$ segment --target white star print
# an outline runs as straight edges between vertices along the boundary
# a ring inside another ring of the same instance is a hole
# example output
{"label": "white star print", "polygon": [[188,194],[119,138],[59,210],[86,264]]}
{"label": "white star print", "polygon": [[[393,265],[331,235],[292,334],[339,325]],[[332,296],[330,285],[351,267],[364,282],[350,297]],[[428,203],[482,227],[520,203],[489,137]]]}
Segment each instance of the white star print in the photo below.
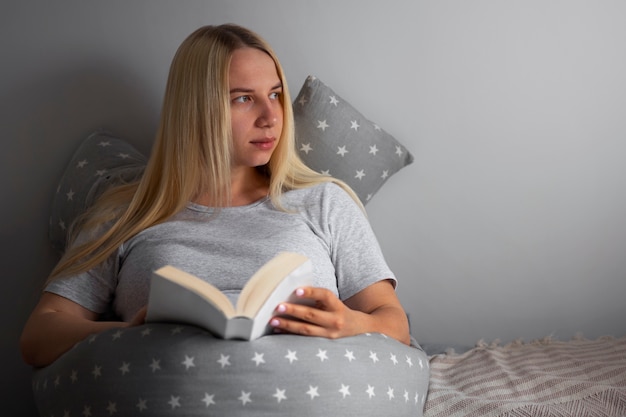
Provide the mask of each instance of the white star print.
{"label": "white star print", "polygon": [[334,96],[330,96],[329,99],[330,97],[330,104],[333,104],[336,108],[339,102],[338,99]]}
{"label": "white star print", "polygon": [[123,362],[121,367],[119,369],[122,373],[122,375],[126,375],[125,374],[130,372],[130,363],[124,362]]}
{"label": "white star print", "polygon": [[400,158],[403,154],[403,151],[401,147],[400,146],[396,146],[396,152],[395,152]]}
{"label": "white star print", "polygon": [[177,407],[181,407],[180,400],[180,396],[174,397],[175,396],[171,396],[169,401],[168,402],[172,409],[174,409]]}
{"label": "white star print", "polygon": [[318,125],[317,127],[318,129],[322,129],[322,131],[326,131],[324,130],[330,126],[327,124],[326,120],[322,120],[324,121],[318,121]]}
{"label": "white star print", "polygon": [[230,359],[230,355],[226,355],[220,354],[220,359],[216,362],[220,363],[222,369],[227,366],[230,366],[231,364],[229,360]]}
{"label": "white star print", "polygon": [[154,359],[153,358],[151,365],[150,363],[150,368],[151,368],[153,373],[158,370],[161,370],[160,364],[160,360]]}
{"label": "white star print", "polygon": [[71,372],[70,379],[72,382],[73,383],[77,382],[78,378],[77,373],[78,372],[74,370]]}
{"label": "white star print", "polygon": [[123,332],[120,330],[116,331],[112,336],[112,340],[116,340],[120,338],[121,337]]}
{"label": "white star print", "polygon": [[301,106],[304,106],[307,102],[308,101],[305,96],[302,96],[299,101],[298,101]]}
{"label": "white star print", "polygon": [[130,158],[130,154],[124,153],[119,153],[118,156],[122,159],[126,159]]}
{"label": "white star print", "polygon": [[143,337],[147,336],[151,334],[152,330],[151,328],[145,328],[141,333],[142,337]]}
{"label": "white star print", "polygon": [[172,335],[179,334],[182,332],[183,328],[184,327],[178,326],[171,330],[171,333]]}
{"label": "white star print", "polygon": [[362,180],[362,179],[365,175],[364,170],[357,170],[356,173],[355,178]]}
{"label": "white star print", "polygon": [[286,389],[281,389],[277,388],[276,391],[276,393],[272,395],[272,396],[276,398],[278,403],[279,403],[283,400],[286,400],[287,398],[285,394]]}
{"label": "white star print", "polygon": [[310,396],[310,397],[312,401],[315,397],[319,397],[320,396],[318,392],[318,386],[312,387],[314,386],[309,385],[309,390],[305,393]]}
{"label": "white star print", "polygon": [[68,201],[72,201],[73,199],[73,197],[75,193],[71,188],[70,191],[66,194],[67,198]]}
{"label": "white star print", "polygon": [[78,162],[76,167],[79,168],[84,168],[88,163],[89,162],[85,159],[82,160]]}
{"label": "white star print", "polygon": [[66,230],[66,226],[64,221],[62,220],[60,220],[59,223],[59,225],[62,230]]}
{"label": "white star print", "polygon": [[109,401],[107,408],[107,410],[109,413],[111,415],[117,412],[117,410],[116,403]]}
{"label": "white star print", "polygon": [[380,131],[381,131],[380,125],[379,127],[377,124],[373,124],[375,130]]}
{"label": "white star print", "polygon": [[203,399],[202,398],[202,402],[204,402],[206,407],[209,407],[210,405],[214,405],[216,404],[214,400],[214,395],[210,395],[207,393],[205,393],[205,395]]}
{"label": "white star print", "polygon": [[109,146],[111,145],[110,141],[101,141],[98,145],[98,146],[105,147]]}
{"label": "white star print", "polygon": [[[315,399],[329,396],[338,402],[340,396],[348,402],[360,398],[363,403],[366,397],[371,401],[400,405],[404,403],[414,409],[425,403],[425,397],[414,388],[408,389],[408,385],[396,385],[393,379],[386,380],[359,380],[358,375],[355,381],[349,379],[337,380],[332,386],[306,384],[294,394],[293,388],[284,381],[282,386],[266,386],[264,394],[253,390],[245,392],[246,386],[239,387],[240,395],[236,397],[236,389],[231,398],[239,407],[252,408],[261,403],[283,408],[300,396],[300,401],[305,401],[308,396],[312,406]],[[299,349],[286,349],[282,352],[284,358],[292,363],[294,369],[299,368],[301,354],[303,362],[319,359],[318,367],[333,366],[332,360],[343,362],[345,366],[352,367],[344,362],[373,361],[372,365],[393,373],[393,367],[406,369],[413,365],[417,368],[428,369],[428,359],[412,354],[406,351],[394,350],[392,346],[380,347],[376,344],[382,341],[382,336],[370,334],[372,344],[359,347],[348,347],[342,346],[332,347],[323,345],[311,346],[309,352]],[[195,364],[195,351],[188,351],[172,358],[152,359],[152,367],[148,355],[144,356],[145,364],[139,365],[130,358],[120,358],[110,366],[106,364],[102,366],[92,361],[88,368],[82,371],[80,383],[100,384],[107,375],[112,374],[124,379],[139,372],[150,373],[146,366],[150,366],[153,373],[158,369],[161,374],[173,369],[180,373],[184,365],[191,373],[191,368],[200,369],[202,363]],[[208,388],[189,398],[175,389],[160,395],[161,399],[153,401],[149,399],[132,396],[127,406],[135,409],[137,416],[152,413],[158,401],[166,409],[176,413],[180,407],[181,411],[193,405],[198,408],[205,407],[206,411],[219,409],[223,400],[219,393]],[[215,352],[208,365],[214,369],[218,369],[218,363],[227,363],[231,370],[242,366],[250,368],[249,361],[265,368],[276,365],[275,361],[283,362],[280,349],[277,358],[273,355],[266,357],[263,352],[251,350],[246,357],[235,356],[235,352],[221,355],[224,362],[220,361],[220,351]],[[85,402],[74,411],[65,409],[78,417],[93,417],[100,415],[115,417],[124,413],[119,398],[105,396],[99,400],[100,404]],[[70,378],[79,382],[76,370],[67,369],[61,373],[49,373],[43,378],[38,378],[33,386],[36,392],[45,391],[45,395],[54,395],[58,389],[71,385]],[[136,330],[126,329],[121,337],[134,337],[145,332],[149,328],[143,327]],[[112,332],[103,338],[99,337],[94,343],[110,344]],[[62,403],[54,412],[55,416],[64,416]],[[151,339],[160,333],[159,329],[152,327]],[[167,337],[172,326],[164,330]],[[253,391],[256,396],[253,400],[251,396]],[[402,360],[402,356],[406,356],[406,362]],[[287,389],[291,389],[290,394],[286,394]],[[188,333],[186,326],[183,334]],[[116,363],[118,371],[114,372]],[[354,389],[355,396],[351,397]]]}
{"label": "white star print", "polygon": [[328,350],[324,350],[318,349],[318,353],[316,355],[321,361],[322,363],[324,360],[328,360],[327,351]]}
{"label": "white star print", "polygon": [[140,411],[147,410],[147,400],[146,400],[139,398],[138,402],[136,406]]}
{"label": "white star print", "polygon": [[253,402],[252,401],[250,398],[251,392],[247,392],[241,391],[241,396],[237,399],[240,400],[244,406],[249,402]]}
{"label": "white star print", "polygon": [[337,155],[338,154],[342,156],[346,156],[344,155],[349,152],[346,150],[346,146],[341,146],[343,147],[338,147]]}
{"label": "white star print", "polygon": [[295,351],[288,350],[288,354],[284,357],[287,358],[289,361],[291,365],[293,362],[298,360],[297,355],[296,357],[297,352]]}
{"label": "white star print", "polygon": [[103,170],[97,170],[95,174],[97,176],[104,176],[104,174],[108,171],[105,169],[101,169]]}
{"label": "white star print", "polygon": [[407,354],[406,358],[406,362],[409,366],[410,367],[414,366],[413,365],[412,360]]}
{"label": "white star print", "polygon": [[300,151],[303,152],[308,155],[309,152],[313,150],[309,143],[305,144],[302,144]]}
{"label": "white star print", "polygon": [[386,179],[389,175],[389,171],[388,170],[384,170],[381,176],[382,179]]}
{"label": "white star print", "polygon": [[195,367],[194,360],[195,359],[194,357],[190,357],[186,355],[184,361],[180,364],[182,364],[186,367],[186,371],[190,369],[188,368]]}
{"label": "white star print", "polygon": [[319,172],[323,175],[330,176],[330,171],[328,170],[323,170]]}
{"label": "white star print", "polygon": [[369,149],[369,154],[373,154],[375,156],[377,154],[378,150],[377,146],[375,145],[369,147],[370,151]]}
{"label": "white star print", "polygon": [[259,366],[261,363],[265,363],[264,356],[264,354],[255,352],[254,358],[250,359],[256,363],[256,366]]}
{"label": "white star print", "polygon": [[366,199],[366,200],[370,200],[371,199],[373,195],[371,194],[367,194]]}
{"label": "white star print", "polygon": [[353,130],[358,131],[358,128],[361,126],[357,123],[359,122],[355,120],[356,121],[351,121],[351,129],[355,129]]}

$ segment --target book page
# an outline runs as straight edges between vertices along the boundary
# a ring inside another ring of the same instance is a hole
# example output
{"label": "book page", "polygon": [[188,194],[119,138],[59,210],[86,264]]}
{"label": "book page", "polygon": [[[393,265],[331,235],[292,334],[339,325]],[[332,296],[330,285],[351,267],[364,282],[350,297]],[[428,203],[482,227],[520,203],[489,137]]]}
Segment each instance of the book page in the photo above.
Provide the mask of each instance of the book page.
{"label": "book page", "polygon": [[193,275],[172,266],[166,266],[159,269],[156,273],[166,278],[170,281],[196,294],[222,311],[226,317],[232,317],[236,315],[234,307],[228,297],[222,293],[219,289],[207,282]]}
{"label": "book page", "polygon": [[264,301],[254,316],[254,321],[252,325],[252,332],[250,338],[253,339],[257,338],[272,331],[269,321],[276,314],[275,310],[278,305],[283,302],[311,305],[311,300],[298,298],[294,293],[295,289],[302,286],[309,286],[313,284],[312,262],[308,260],[298,267],[289,274],[286,278],[279,282],[278,286],[274,289]]}
{"label": "book page", "polygon": [[[244,287],[237,302],[237,314],[243,316],[254,317],[257,313],[263,304],[267,301],[271,294],[278,286],[281,281],[299,267],[305,263],[310,261],[306,256],[291,252],[282,252],[269,261],[255,273]],[[299,283],[294,283],[292,291],[296,289]],[[284,299],[279,301],[285,301]]]}

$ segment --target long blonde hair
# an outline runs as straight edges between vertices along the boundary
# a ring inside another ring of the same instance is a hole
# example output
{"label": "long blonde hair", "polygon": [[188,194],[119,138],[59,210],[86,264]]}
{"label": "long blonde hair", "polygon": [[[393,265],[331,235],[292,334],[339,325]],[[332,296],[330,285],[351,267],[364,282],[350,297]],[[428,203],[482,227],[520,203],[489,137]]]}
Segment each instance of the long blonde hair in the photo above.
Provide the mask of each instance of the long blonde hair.
{"label": "long blonde hair", "polygon": [[261,167],[269,179],[269,195],[274,205],[282,210],[280,199],[283,192],[330,181],[338,183],[363,207],[354,192],[344,183],[311,170],[300,160],[295,149],[293,113],[285,75],[276,55],[268,44],[256,34],[239,26],[229,24],[218,26],[206,26],[198,29],[184,40],[173,58],[167,83],[160,122],[151,155],[142,178],[138,182],[119,186],[107,191],[83,217],[77,229],[95,229],[105,224],[112,224],[104,232],[83,243],[70,246],[51,274],[48,281],[86,271],[102,263],[124,242],[144,229],[165,221],[181,210],[201,192],[209,192],[210,200],[216,202],[218,207],[227,205],[230,200],[230,177],[232,140],[228,78],[231,57],[236,48],[251,47],[264,51],[274,60],[277,72],[283,86],[282,102],[284,119],[281,138],[267,166]]}

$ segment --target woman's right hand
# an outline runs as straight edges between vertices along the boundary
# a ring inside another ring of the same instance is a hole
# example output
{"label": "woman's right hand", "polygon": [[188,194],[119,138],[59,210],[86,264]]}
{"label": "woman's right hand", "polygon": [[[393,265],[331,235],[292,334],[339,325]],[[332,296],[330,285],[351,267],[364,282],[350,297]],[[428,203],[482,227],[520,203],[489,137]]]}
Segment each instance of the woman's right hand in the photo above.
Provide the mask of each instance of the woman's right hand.
{"label": "woman's right hand", "polygon": [[147,310],[147,306],[145,306],[139,310],[129,324],[130,327],[137,326],[141,325],[145,323],[145,321]]}

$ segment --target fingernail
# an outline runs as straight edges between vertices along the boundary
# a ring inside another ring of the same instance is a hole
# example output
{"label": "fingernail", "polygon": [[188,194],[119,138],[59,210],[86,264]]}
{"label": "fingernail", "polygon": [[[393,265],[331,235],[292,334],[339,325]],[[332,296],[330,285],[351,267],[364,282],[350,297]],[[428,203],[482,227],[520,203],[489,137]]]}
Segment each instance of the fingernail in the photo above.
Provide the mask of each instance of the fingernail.
{"label": "fingernail", "polygon": [[300,288],[298,288],[295,292],[297,296],[303,296],[304,294],[304,289]]}
{"label": "fingernail", "polygon": [[284,313],[286,310],[287,309],[285,305],[281,304],[277,307],[277,312],[282,313]]}
{"label": "fingernail", "polygon": [[270,321],[270,325],[274,327],[278,326],[280,323],[278,319],[273,319]]}

